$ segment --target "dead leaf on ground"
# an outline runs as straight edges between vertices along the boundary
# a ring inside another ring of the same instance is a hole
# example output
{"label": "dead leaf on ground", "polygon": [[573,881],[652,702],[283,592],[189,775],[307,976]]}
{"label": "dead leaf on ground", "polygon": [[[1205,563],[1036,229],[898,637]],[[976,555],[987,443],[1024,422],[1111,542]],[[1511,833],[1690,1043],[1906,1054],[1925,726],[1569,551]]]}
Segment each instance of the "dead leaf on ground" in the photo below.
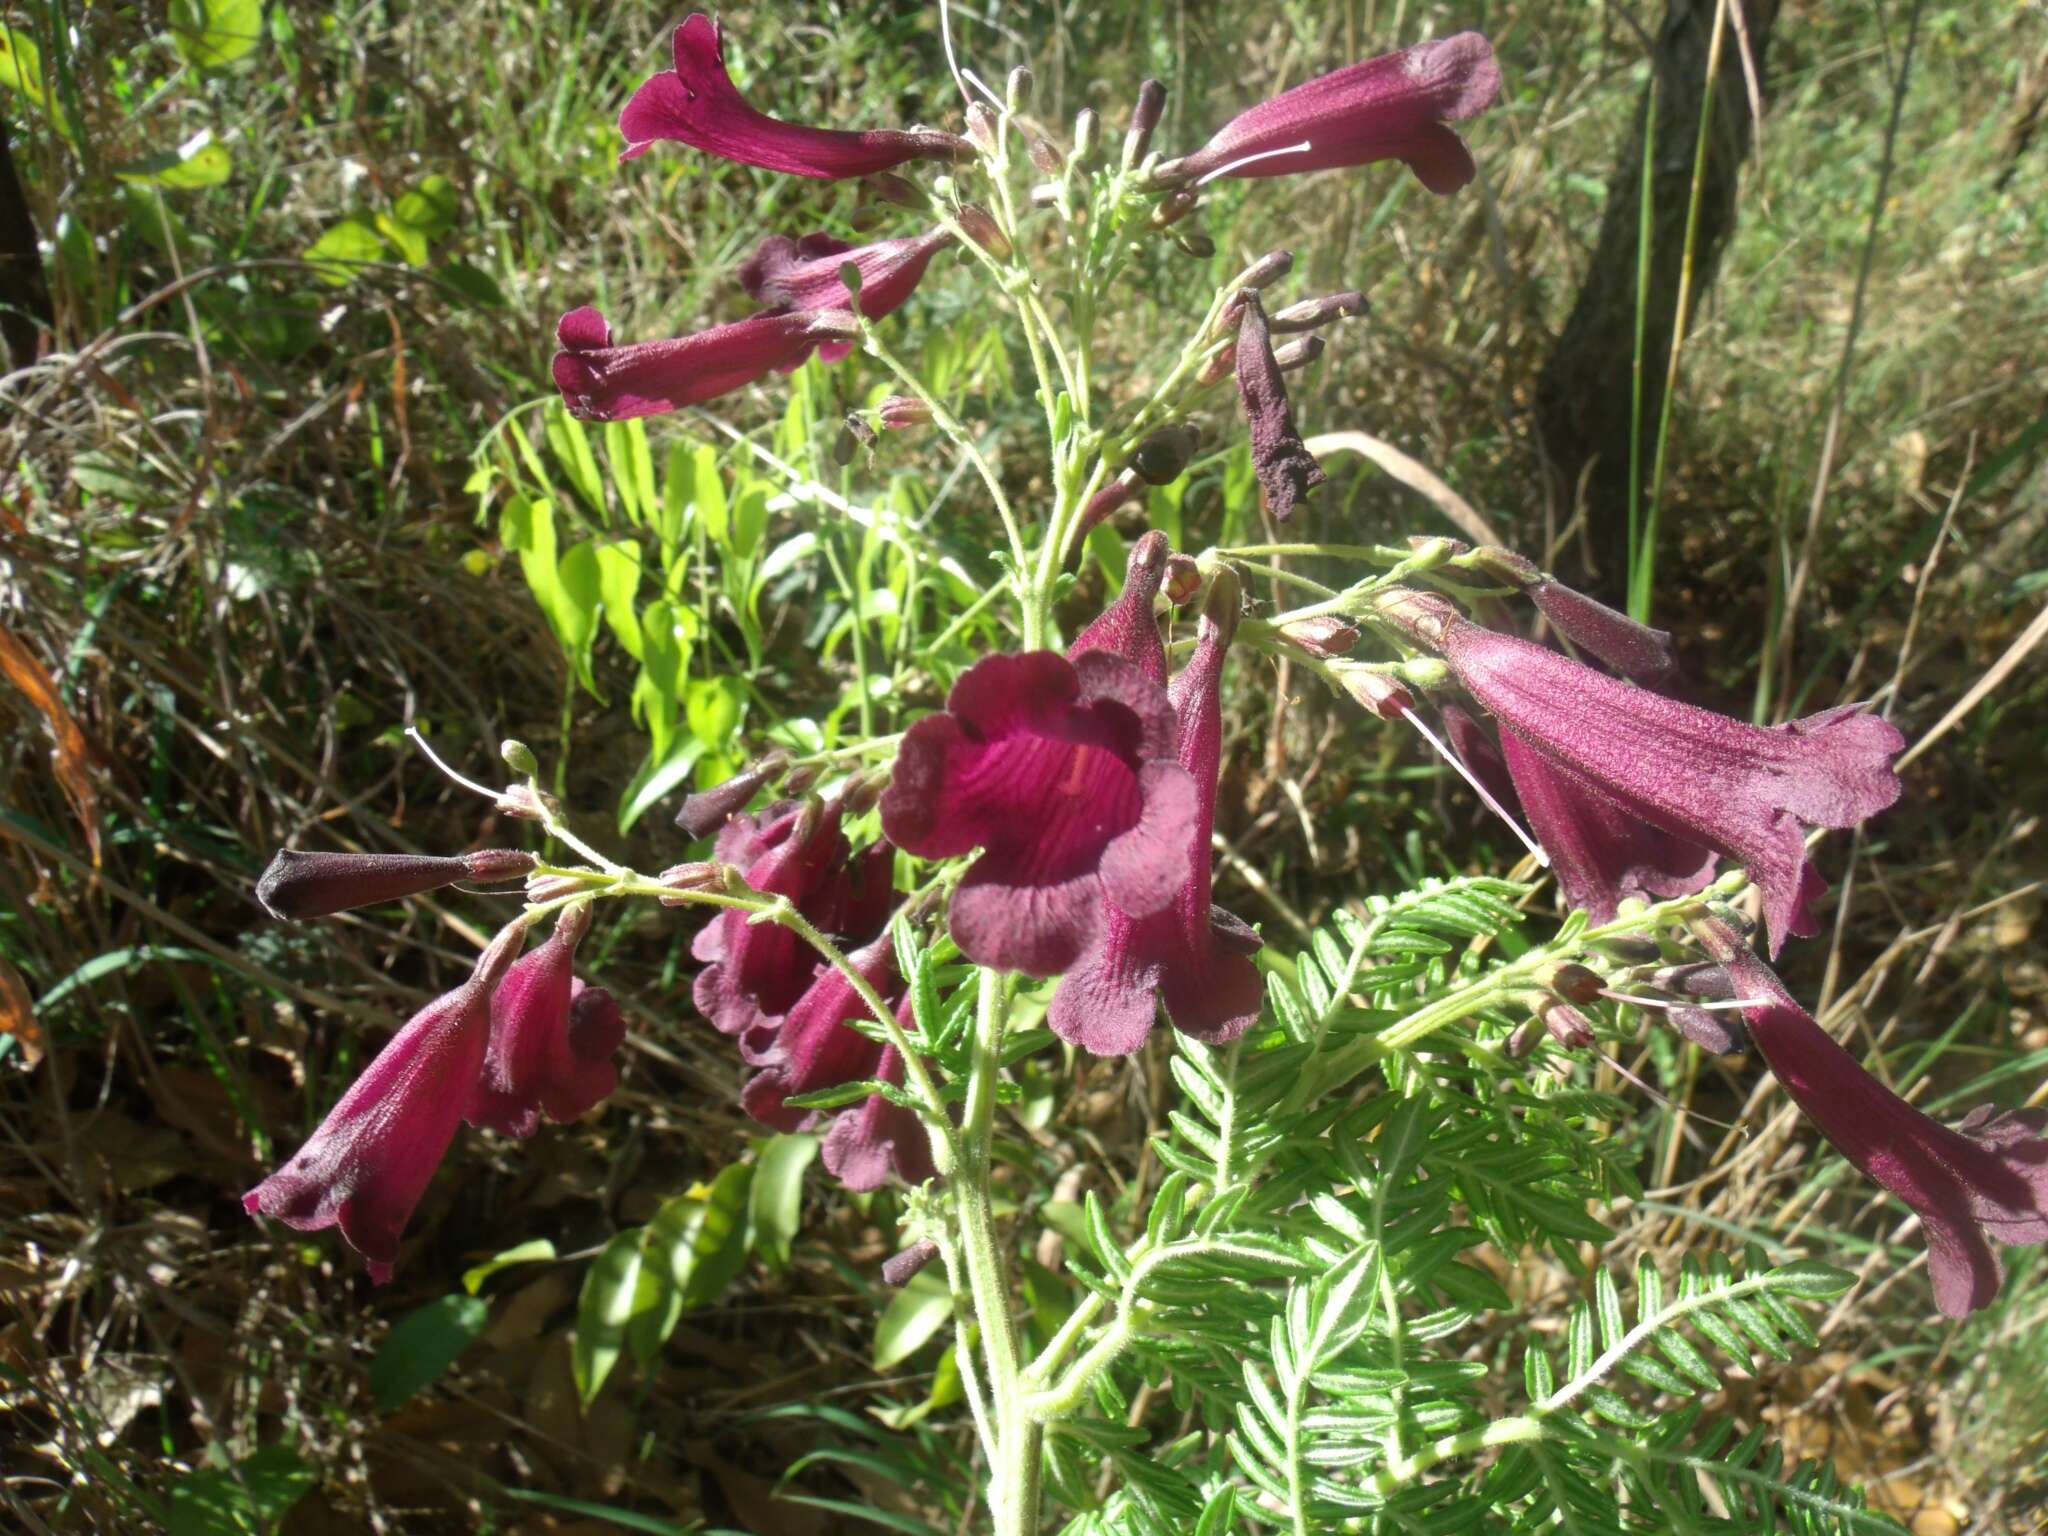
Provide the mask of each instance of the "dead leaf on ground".
{"label": "dead leaf on ground", "polygon": [[32,997],[20,973],[4,956],[0,956],[0,1036],[13,1037],[26,1065],[34,1067],[45,1055],[46,1041],[44,1033],[34,1014]]}
{"label": "dead leaf on ground", "polygon": [[55,741],[53,753],[55,773],[83,828],[95,869],[102,863],[96,789],[91,779],[87,743],[83,731],[62,700],[50,676],[29,648],[8,629],[0,626],[0,668],[43,717]]}

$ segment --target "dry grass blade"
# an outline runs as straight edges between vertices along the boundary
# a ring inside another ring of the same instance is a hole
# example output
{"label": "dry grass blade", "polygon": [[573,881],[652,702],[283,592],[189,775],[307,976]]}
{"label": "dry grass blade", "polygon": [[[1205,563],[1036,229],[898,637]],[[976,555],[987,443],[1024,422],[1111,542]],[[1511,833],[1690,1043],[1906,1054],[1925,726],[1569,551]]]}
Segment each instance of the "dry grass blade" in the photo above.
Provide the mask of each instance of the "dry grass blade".
{"label": "dry grass blade", "polygon": [[1964,718],[2008,677],[2048,634],[2048,607],[2044,607],[1999,658],[1950,710],[1899,759],[1898,766],[1901,770],[1908,766]]}
{"label": "dry grass blade", "polygon": [[1308,451],[1319,458],[1330,452],[1345,451],[1358,453],[1372,461],[1392,478],[1427,498],[1457,527],[1482,546],[1500,546],[1502,542],[1485,517],[1429,468],[1390,444],[1359,430],[1322,434],[1306,441]]}
{"label": "dry grass blade", "polygon": [[90,776],[88,747],[84,733],[60,697],[50,675],[24,643],[10,631],[0,627],[0,669],[43,717],[54,739],[53,759],[56,776],[72,805],[86,837],[95,869],[101,864],[101,851],[97,792]]}

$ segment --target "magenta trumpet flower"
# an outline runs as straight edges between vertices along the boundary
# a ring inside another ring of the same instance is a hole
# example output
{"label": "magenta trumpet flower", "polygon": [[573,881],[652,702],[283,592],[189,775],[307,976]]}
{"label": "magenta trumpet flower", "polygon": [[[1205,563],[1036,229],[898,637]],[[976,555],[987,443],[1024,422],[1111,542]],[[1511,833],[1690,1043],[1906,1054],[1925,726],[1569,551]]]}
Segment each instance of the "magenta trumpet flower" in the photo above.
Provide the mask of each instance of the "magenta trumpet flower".
{"label": "magenta trumpet flower", "polygon": [[1470,118],[1494,102],[1502,81],[1490,46],[1480,33],[1466,32],[1351,65],[1292,88],[1236,116],[1195,153],[1158,167],[1159,179],[1185,183],[1223,175],[1245,178],[1279,176],[1397,159],[1407,164],[1431,192],[1445,195],[1469,183],[1476,167],[1462,139],[1445,124]]}
{"label": "magenta trumpet flower", "polygon": [[491,1039],[491,998],[524,939],[524,926],[511,925],[498,934],[463,984],[420,1009],[379,1052],[304,1144],[285,1164],[242,1197],[244,1208],[307,1232],[338,1225],[347,1243],[365,1258],[372,1279],[382,1284],[392,1275],[403,1231],[453,1139],[480,1075]]}
{"label": "magenta trumpet flower", "polygon": [[1812,1019],[1731,926],[1709,917],[1693,925],[1709,952],[1726,966],[1740,996],[1758,1001],[1742,1010],[1752,1039],[1799,1108],[1854,1167],[1911,1207],[1921,1218],[1937,1307],[1948,1317],[1963,1317],[1993,1301],[2001,1282],[2001,1267],[1993,1243],[2011,1246],[2048,1242],[2048,1112],[1976,1109],[1952,1130],[1921,1113],[1882,1085]]}
{"label": "magenta trumpet flower", "polygon": [[1561,582],[1518,553],[1498,547],[1475,550],[1471,558],[1479,568],[1517,587],[1531,600],[1556,631],[1569,642],[1624,675],[1648,687],[1661,687],[1671,680],[1678,666],[1670,632],[1651,628]]}
{"label": "magenta trumpet flower", "polygon": [[1462,686],[1526,746],[1598,791],[1629,815],[1742,864],[1762,896],[1774,956],[1788,935],[1814,932],[1813,901],[1826,887],[1805,855],[1807,827],[1848,827],[1892,805],[1901,791],[1891,760],[1904,743],[1894,726],[1852,704],[1773,728],[1757,727],[1635,687],[1538,645],[1478,627],[1436,595],[1405,591],[1382,595],[1381,613],[1446,659]]}
{"label": "magenta trumpet flower", "polygon": [[1713,850],[1664,831],[1623,809],[1594,787],[1540,753],[1511,730],[1501,730],[1501,749],[1530,829],[1551,860],[1552,871],[1567,901],[1598,924],[1615,918],[1620,900],[1627,896],[1672,897],[1694,893],[1712,882],[1717,856]]}
{"label": "magenta trumpet flower", "polygon": [[1175,759],[1176,723],[1165,689],[1137,663],[1103,650],[1089,650],[1070,660],[1052,651],[993,655],[957,678],[943,711],[916,722],[904,737],[881,809],[884,831],[895,844],[920,857],[941,858],[982,850],[951,899],[948,928],[963,952],[978,964],[1040,976],[1064,973],[1096,942],[1110,909],[1135,917],[1163,910],[1186,879],[1188,842],[1199,805],[1194,783]]}
{"label": "magenta trumpet flower", "polygon": [[673,140],[732,161],[816,179],[838,180],[881,172],[915,159],[962,159],[971,156],[971,147],[957,136],[928,129],[851,132],[802,126],[769,117],[751,106],[732,83],[723,59],[721,28],[701,12],[688,17],[673,35],[673,69],[655,74],[638,88],[618,118],[626,144],[621,161],[641,156],[656,140]]}
{"label": "magenta trumpet flower", "polygon": [[571,414],[585,420],[624,420],[667,412],[720,397],[746,386],[773,371],[794,369],[824,344],[848,344],[859,335],[859,324],[846,309],[808,309],[758,315],[679,338],[614,346],[608,324],[597,309],[586,305],[563,316],[556,332],[560,348],[552,362],[552,377]]}
{"label": "magenta trumpet flower", "polygon": [[1263,994],[1262,979],[1249,957],[1261,944],[1255,932],[1211,902],[1211,842],[1221,754],[1220,677],[1241,604],[1238,583],[1228,569],[1218,573],[1199,625],[1195,652],[1169,688],[1179,726],[1179,761],[1195,785],[1198,811],[1188,832],[1188,873],[1168,908],[1148,916],[1109,912],[1097,943],[1065,974],[1048,1012],[1048,1024],[1058,1035],[1098,1055],[1125,1055],[1141,1047],[1154,1024],[1160,997],[1175,1028],[1212,1044],[1234,1039],[1256,1022]]}
{"label": "magenta trumpet flower", "polygon": [[617,1088],[618,1071],[612,1057],[623,1040],[624,1024],[615,1000],[602,988],[587,988],[571,974],[576,948],[591,921],[587,905],[567,909],[546,941],[512,965],[491,1000],[489,1045],[464,1117],[470,1124],[523,1140],[537,1131],[542,1115],[557,1123],[573,1122]]}
{"label": "magenta trumpet flower", "polygon": [[[881,1188],[892,1171],[907,1184],[918,1185],[936,1176],[929,1135],[916,1113],[880,1095],[872,1095],[835,1116],[819,1150],[826,1169],[853,1193]],[[900,1087],[906,1074],[901,1057],[893,1046],[883,1046],[878,1064],[868,1076]],[[912,1024],[908,1002],[898,1009],[898,1019],[908,1030]]]}
{"label": "magenta trumpet flower", "polygon": [[1242,309],[1235,352],[1238,388],[1249,431],[1253,465],[1269,511],[1276,520],[1285,521],[1314,488],[1326,482],[1326,476],[1302,440],[1293,421],[1282,370],[1272,348],[1267,320],[1257,294],[1248,290],[1241,295]]}
{"label": "magenta trumpet flower", "polygon": [[[778,312],[854,308],[867,319],[879,319],[898,309],[913,294],[934,254],[954,240],[949,231],[937,230],[922,236],[886,240],[857,247],[821,232],[794,239],[781,235],[766,237],[739,271],[740,282],[750,296]],[[852,350],[851,340],[832,340],[818,347],[819,358],[828,363],[839,361]],[[857,303],[845,284],[842,268],[855,267],[861,284]]]}
{"label": "magenta trumpet flower", "polygon": [[[758,1059],[761,1069],[746,1082],[741,1105],[751,1117],[782,1132],[801,1130],[814,1112],[786,1105],[786,1099],[873,1077],[884,1048],[849,1026],[848,1021],[867,1016],[867,1005],[849,978],[835,966],[820,969],[814,981],[790,1009],[777,1032],[773,1047]],[[874,989],[885,996],[896,989],[893,941],[887,933],[847,956],[850,966]]]}

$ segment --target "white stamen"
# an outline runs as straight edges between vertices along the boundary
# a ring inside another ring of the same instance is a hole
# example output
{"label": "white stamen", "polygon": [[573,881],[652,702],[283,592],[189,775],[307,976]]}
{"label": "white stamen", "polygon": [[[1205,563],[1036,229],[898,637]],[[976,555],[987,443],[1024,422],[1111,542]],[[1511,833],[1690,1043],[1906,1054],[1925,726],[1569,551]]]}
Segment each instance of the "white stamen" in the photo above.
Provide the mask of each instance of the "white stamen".
{"label": "white stamen", "polygon": [[1194,183],[1194,189],[1198,189],[1238,168],[1260,161],[1281,156],[1307,152],[1313,147],[1311,141],[1305,140],[1300,143],[1243,157],[1230,162],[1204,175]]}
{"label": "white stamen", "polygon": [[501,798],[502,791],[486,787],[461,775],[436,753],[416,727],[408,725],[403,733],[414,740],[418,747],[441,772],[452,781],[495,802]]}
{"label": "white stamen", "polygon": [[970,69],[963,68],[960,72],[965,80],[981,91],[999,114],[1007,112],[1007,104],[982,80]]}
{"label": "white stamen", "polygon": [[1401,713],[1418,731],[1437,753],[1468,783],[1484,804],[1510,828],[1539,865],[1544,868],[1550,868],[1550,857],[1512,815],[1446,745],[1435,735],[1414,710],[1403,709]]}
{"label": "white stamen", "polygon": [[971,103],[972,98],[962,77],[962,72],[956,58],[950,25],[950,8],[948,0],[940,0],[939,7],[943,52],[951,74],[962,96]]}
{"label": "white stamen", "polygon": [[1693,1000],[1675,1000],[1644,996],[1603,989],[1600,995],[1611,1000],[1654,1010],[1670,1011],[1680,1008],[1697,1008],[1705,1011],[1732,1010],[1767,1006],[1771,1000],[1762,998],[1705,1001]]}
{"label": "white stamen", "polygon": [[[1629,1071],[1627,1067],[1611,1056],[1596,1050],[1594,1054],[1621,1077],[1644,1092],[1655,1102],[1668,1109],[1677,1110],[1681,1107],[1657,1088]],[[1687,1107],[1682,1111],[1691,1118],[1715,1127],[1748,1134],[1746,1127],[1709,1117]]]}

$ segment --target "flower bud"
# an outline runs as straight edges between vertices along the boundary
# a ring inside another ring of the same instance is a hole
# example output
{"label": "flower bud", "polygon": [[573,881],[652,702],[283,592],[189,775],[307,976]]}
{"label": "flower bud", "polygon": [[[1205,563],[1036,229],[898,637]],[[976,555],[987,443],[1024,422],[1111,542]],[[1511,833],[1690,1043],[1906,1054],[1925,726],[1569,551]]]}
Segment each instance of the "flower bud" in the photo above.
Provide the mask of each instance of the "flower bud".
{"label": "flower bud", "polygon": [[840,794],[840,802],[844,815],[851,817],[860,816],[873,808],[890,783],[892,770],[882,768],[852,777]]}
{"label": "flower bud", "polygon": [[1723,1055],[1739,1054],[1747,1048],[1749,1041],[1747,1026],[1739,1012],[1712,1010],[1690,1006],[1679,1006],[1665,1011],[1669,1022],[1687,1039],[1712,1054]]}
{"label": "flower bud", "polygon": [[1354,290],[1341,292],[1301,301],[1278,310],[1269,316],[1269,328],[1274,333],[1312,330],[1335,321],[1364,313],[1368,306],[1362,294]]}
{"label": "flower bud", "polygon": [[515,739],[505,739],[500,746],[501,758],[510,770],[527,778],[538,774],[538,762],[529,746]]}
{"label": "flower bud", "polygon": [[1165,229],[1176,223],[1194,210],[1198,202],[1198,194],[1187,190],[1177,190],[1164,196],[1154,206],[1148,219],[1154,228]]}
{"label": "flower bud", "polygon": [[590,882],[584,877],[573,874],[535,874],[526,881],[524,892],[526,901],[531,905],[545,905],[574,895],[588,888]]}
{"label": "flower bud", "polygon": [[1662,946],[1652,939],[1629,935],[1615,935],[1595,940],[1596,946],[1602,953],[1624,962],[1637,965],[1653,964],[1661,960],[1663,953]]}
{"label": "flower bud", "polygon": [[1464,541],[1452,537],[1440,535],[1411,535],[1405,540],[1409,547],[1419,555],[1427,555],[1431,564],[1439,564],[1452,557],[1469,553],[1472,547]]}
{"label": "flower bud", "polygon": [[1307,653],[1320,659],[1327,660],[1346,654],[1355,646],[1360,633],[1356,626],[1339,616],[1326,615],[1282,624],[1281,631],[1291,642]]}
{"label": "flower bud", "polygon": [[500,791],[494,804],[498,813],[519,819],[542,820],[559,815],[559,806],[552,796],[529,785],[514,785]]}
{"label": "flower bud", "polygon": [[1595,1045],[1595,1035],[1587,1018],[1568,1003],[1547,1000],[1537,1005],[1537,1014],[1555,1042],[1565,1049],[1586,1049]]}
{"label": "flower bud", "polygon": [[1235,366],[1236,348],[1234,343],[1226,345],[1218,352],[1207,359],[1197,373],[1197,385],[1202,386],[1212,385],[1232,375]]}
{"label": "flower bud", "polygon": [[1374,606],[1382,616],[1410,639],[1432,650],[1440,649],[1450,628],[1460,617],[1457,607],[1439,594],[1400,587],[1385,589],[1374,598]]}
{"label": "flower bud", "polygon": [[1146,79],[1139,88],[1123,147],[1121,165],[1127,172],[1140,165],[1149,151],[1153,135],[1163,115],[1167,97],[1166,88],[1156,79]]}
{"label": "flower bud", "polygon": [[1399,663],[1396,670],[1403,681],[1415,687],[1428,691],[1440,690],[1448,685],[1452,676],[1451,670],[1446,663],[1432,657],[1413,657]]}
{"label": "flower bud", "polygon": [[1131,467],[1149,485],[1166,485],[1179,478],[1184,471],[1199,441],[1199,433],[1192,427],[1184,424],[1161,428],[1149,434],[1139,443],[1132,456]]}
{"label": "flower bud", "polygon": [[557,918],[553,933],[554,940],[573,953],[589,930],[593,915],[592,903],[586,900],[571,904],[562,910]]}
{"label": "flower bud", "polygon": [[1324,339],[1318,335],[1305,335],[1274,349],[1274,364],[1283,372],[1294,371],[1306,366],[1319,358],[1325,346]]}
{"label": "flower bud", "polygon": [[1504,1051],[1510,1059],[1518,1060],[1525,1059],[1533,1050],[1541,1030],[1540,1020],[1532,1018],[1524,1021],[1511,1032],[1504,1043]]}
{"label": "flower bud", "polygon": [[914,397],[894,395],[883,398],[876,408],[879,424],[884,430],[898,430],[930,424],[934,418],[931,406],[925,401]]}
{"label": "flower bud", "polygon": [[1093,159],[1100,146],[1100,116],[1093,108],[1084,108],[1076,116],[1073,135],[1073,159],[1078,164],[1085,165]]}
{"label": "flower bud", "polygon": [[1176,245],[1185,253],[1197,259],[1205,260],[1214,256],[1216,249],[1215,241],[1204,232],[1197,230],[1176,230],[1172,237]]}
{"label": "flower bud", "polygon": [[495,881],[523,876],[535,866],[534,856],[514,850],[493,849],[455,856],[296,851],[280,849],[262,875],[254,893],[270,915],[281,920],[300,920],[388,902],[442,888],[464,879]]}
{"label": "flower bud", "polygon": [[1605,989],[1606,981],[1600,974],[1585,966],[1574,962],[1563,962],[1552,968],[1547,981],[1549,988],[1560,997],[1574,1003],[1589,1004],[1597,1000]]}
{"label": "flower bud", "polygon": [[1033,166],[1042,174],[1049,176],[1058,175],[1063,168],[1064,158],[1056,147],[1046,138],[1034,135],[1027,141],[1027,154]]}
{"label": "flower bud", "polygon": [[1128,467],[1088,501],[1081,515],[1075,537],[1083,537],[1125,504],[1136,497],[1142,482],[1135,469]]}
{"label": "flower bud", "polygon": [[1270,251],[1261,257],[1239,277],[1240,288],[1262,290],[1288,274],[1291,270],[1293,259],[1291,251],[1283,248]]}
{"label": "flower bud", "polygon": [[881,1272],[886,1283],[899,1288],[905,1285],[940,1253],[937,1244],[929,1239],[921,1239],[884,1261]]}
{"label": "flower bud", "polygon": [[1177,607],[1186,606],[1200,591],[1203,583],[1200,568],[1194,557],[1175,552],[1168,557],[1163,589],[1170,603]]}
{"label": "flower bud", "polygon": [[[725,889],[732,872],[729,867],[716,861],[691,861],[670,867],[657,876],[657,884],[679,892],[699,892]],[[683,900],[663,897],[660,904],[668,906],[684,905]]]}
{"label": "flower bud", "polygon": [[883,201],[906,207],[923,207],[926,201],[915,185],[901,175],[886,171],[872,174],[862,179],[862,185],[869,193]]}
{"label": "flower bud", "polygon": [[1340,682],[1350,696],[1365,709],[1383,719],[1396,719],[1414,709],[1414,698],[1399,682],[1385,673],[1358,666],[1346,666],[1340,674]]}
{"label": "flower bud", "polygon": [[1721,964],[1709,961],[1659,968],[1648,979],[1651,985],[1661,991],[1708,1001],[1727,1001],[1735,996],[1734,980]]}
{"label": "flower bud", "polygon": [[1027,67],[1019,65],[1010,70],[1006,83],[1005,99],[1008,112],[1014,114],[1023,111],[1030,103],[1034,81],[1032,73]]}
{"label": "flower bud", "polygon": [[986,104],[977,101],[970,104],[966,110],[967,137],[981,150],[992,153],[997,147],[1000,136],[1000,128],[997,116]]}
{"label": "flower bud", "polygon": [[779,748],[766,754],[738,774],[710,788],[688,795],[674,822],[693,839],[707,836],[724,825],[729,816],[742,809],[762,787],[780,778],[789,766],[789,754]]}
{"label": "flower bud", "polygon": [[969,204],[959,208],[956,217],[963,231],[978,245],[998,260],[1007,260],[1013,251],[1011,245],[989,213],[978,206]]}
{"label": "flower bud", "polygon": [[802,765],[794,769],[786,776],[781,787],[783,794],[792,799],[807,795],[823,775],[823,765],[812,763]]}

